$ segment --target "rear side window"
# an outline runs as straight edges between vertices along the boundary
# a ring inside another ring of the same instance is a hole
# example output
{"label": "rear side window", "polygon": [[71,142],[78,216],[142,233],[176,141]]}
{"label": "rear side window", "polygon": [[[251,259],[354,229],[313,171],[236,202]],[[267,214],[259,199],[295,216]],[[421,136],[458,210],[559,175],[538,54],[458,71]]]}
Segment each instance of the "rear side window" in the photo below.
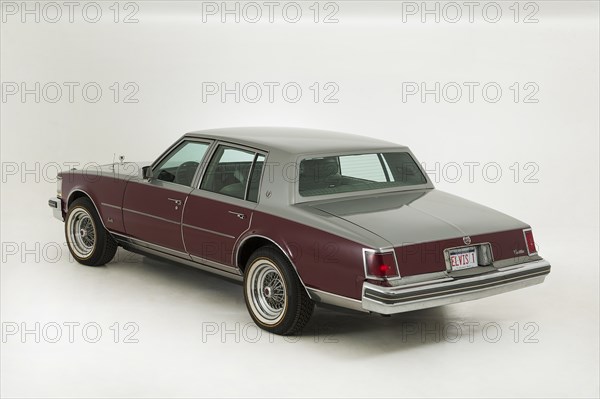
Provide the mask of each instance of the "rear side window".
{"label": "rear side window", "polygon": [[252,151],[223,145],[219,145],[208,166],[201,184],[200,188],[209,191],[240,199],[246,199],[255,202],[258,196],[258,188],[264,160],[264,155],[256,153]]}
{"label": "rear side window", "polygon": [[408,152],[392,152],[390,153],[372,153],[321,157],[305,159],[301,161],[299,169],[299,193],[304,197],[370,190],[425,184],[427,180],[414,160]]}
{"label": "rear side window", "polygon": [[258,195],[263,168],[264,166],[265,156],[261,154],[257,154],[255,162],[252,171],[248,191],[248,195],[247,199],[253,202],[257,202],[258,198]]}

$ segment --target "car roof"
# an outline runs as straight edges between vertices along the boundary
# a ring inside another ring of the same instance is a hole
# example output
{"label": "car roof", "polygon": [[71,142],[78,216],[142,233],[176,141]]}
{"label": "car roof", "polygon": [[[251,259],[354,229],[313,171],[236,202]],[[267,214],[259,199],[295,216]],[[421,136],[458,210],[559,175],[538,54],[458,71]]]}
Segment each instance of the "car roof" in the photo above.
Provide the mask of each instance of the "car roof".
{"label": "car roof", "polygon": [[265,150],[277,150],[293,154],[299,154],[356,151],[376,150],[405,148],[404,146],[385,141],[358,135],[325,130],[290,127],[232,127],[189,132],[184,136],[189,137],[200,137],[217,139]]}

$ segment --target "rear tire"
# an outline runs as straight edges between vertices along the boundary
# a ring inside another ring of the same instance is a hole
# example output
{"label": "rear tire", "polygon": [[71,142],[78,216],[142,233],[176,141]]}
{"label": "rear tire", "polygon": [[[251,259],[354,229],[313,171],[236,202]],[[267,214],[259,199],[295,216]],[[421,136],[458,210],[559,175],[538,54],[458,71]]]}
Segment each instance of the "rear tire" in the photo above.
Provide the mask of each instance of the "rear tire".
{"label": "rear tire", "polygon": [[65,236],[70,252],[77,262],[89,266],[100,266],[112,261],[117,249],[117,244],[110,234],[104,227],[99,217],[93,204],[89,198],[83,197],[75,200],[71,205],[66,216],[65,227]]}
{"label": "rear tire", "polygon": [[266,246],[255,251],[247,262],[244,275],[244,296],[249,313],[256,324],[263,329],[272,333],[282,335],[290,335],[301,331],[309,320],[314,308],[314,304],[308,295],[289,260],[277,248]]}

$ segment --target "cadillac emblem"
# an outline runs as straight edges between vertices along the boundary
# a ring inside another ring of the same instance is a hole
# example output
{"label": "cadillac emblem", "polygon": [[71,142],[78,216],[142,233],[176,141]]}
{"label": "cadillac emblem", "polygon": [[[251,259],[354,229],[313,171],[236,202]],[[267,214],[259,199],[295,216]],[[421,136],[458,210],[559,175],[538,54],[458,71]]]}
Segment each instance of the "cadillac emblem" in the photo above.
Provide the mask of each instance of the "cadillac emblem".
{"label": "cadillac emblem", "polygon": [[471,244],[471,240],[470,236],[465,236],[464,238],[463,236],[463,241],[465,245],[467,245]]}

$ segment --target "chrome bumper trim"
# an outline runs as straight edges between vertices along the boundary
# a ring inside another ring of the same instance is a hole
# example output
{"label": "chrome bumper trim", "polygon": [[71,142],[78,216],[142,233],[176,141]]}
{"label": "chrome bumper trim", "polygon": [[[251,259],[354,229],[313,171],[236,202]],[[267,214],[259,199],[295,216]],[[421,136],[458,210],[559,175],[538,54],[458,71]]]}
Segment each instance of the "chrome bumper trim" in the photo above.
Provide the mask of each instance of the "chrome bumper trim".
{"label": "chrome bumper trim", "polygon": [[62,199],[57,197],[51,197],[48,201],[48,205],[52,208],[53,214],[54,217],[62,222],[64,222],[63,214],[62,209]]}
{"label": "chrome bumper trim", "polygon": [[313,288],[307,287],[307,291],[310,297],[313,301],[317,303],[321,303],[343,308],[349,309],[361,312],[367,312],[363,308],[360,300],[346,297],[323,291]]}
{"label": "chrome bumper trim", "polygon": [[512,267],[474,276],[438,281],[432,281],[428,284],[409,287],[398,286],[392,287],[384,287],[367,282],[363,283],[362,298],[362,306],[364,310],[382,314],[392,314],[439,306],[482,298],[542,283],[550,271],[551,265],[545,259],[522,264],[517,267]]}

